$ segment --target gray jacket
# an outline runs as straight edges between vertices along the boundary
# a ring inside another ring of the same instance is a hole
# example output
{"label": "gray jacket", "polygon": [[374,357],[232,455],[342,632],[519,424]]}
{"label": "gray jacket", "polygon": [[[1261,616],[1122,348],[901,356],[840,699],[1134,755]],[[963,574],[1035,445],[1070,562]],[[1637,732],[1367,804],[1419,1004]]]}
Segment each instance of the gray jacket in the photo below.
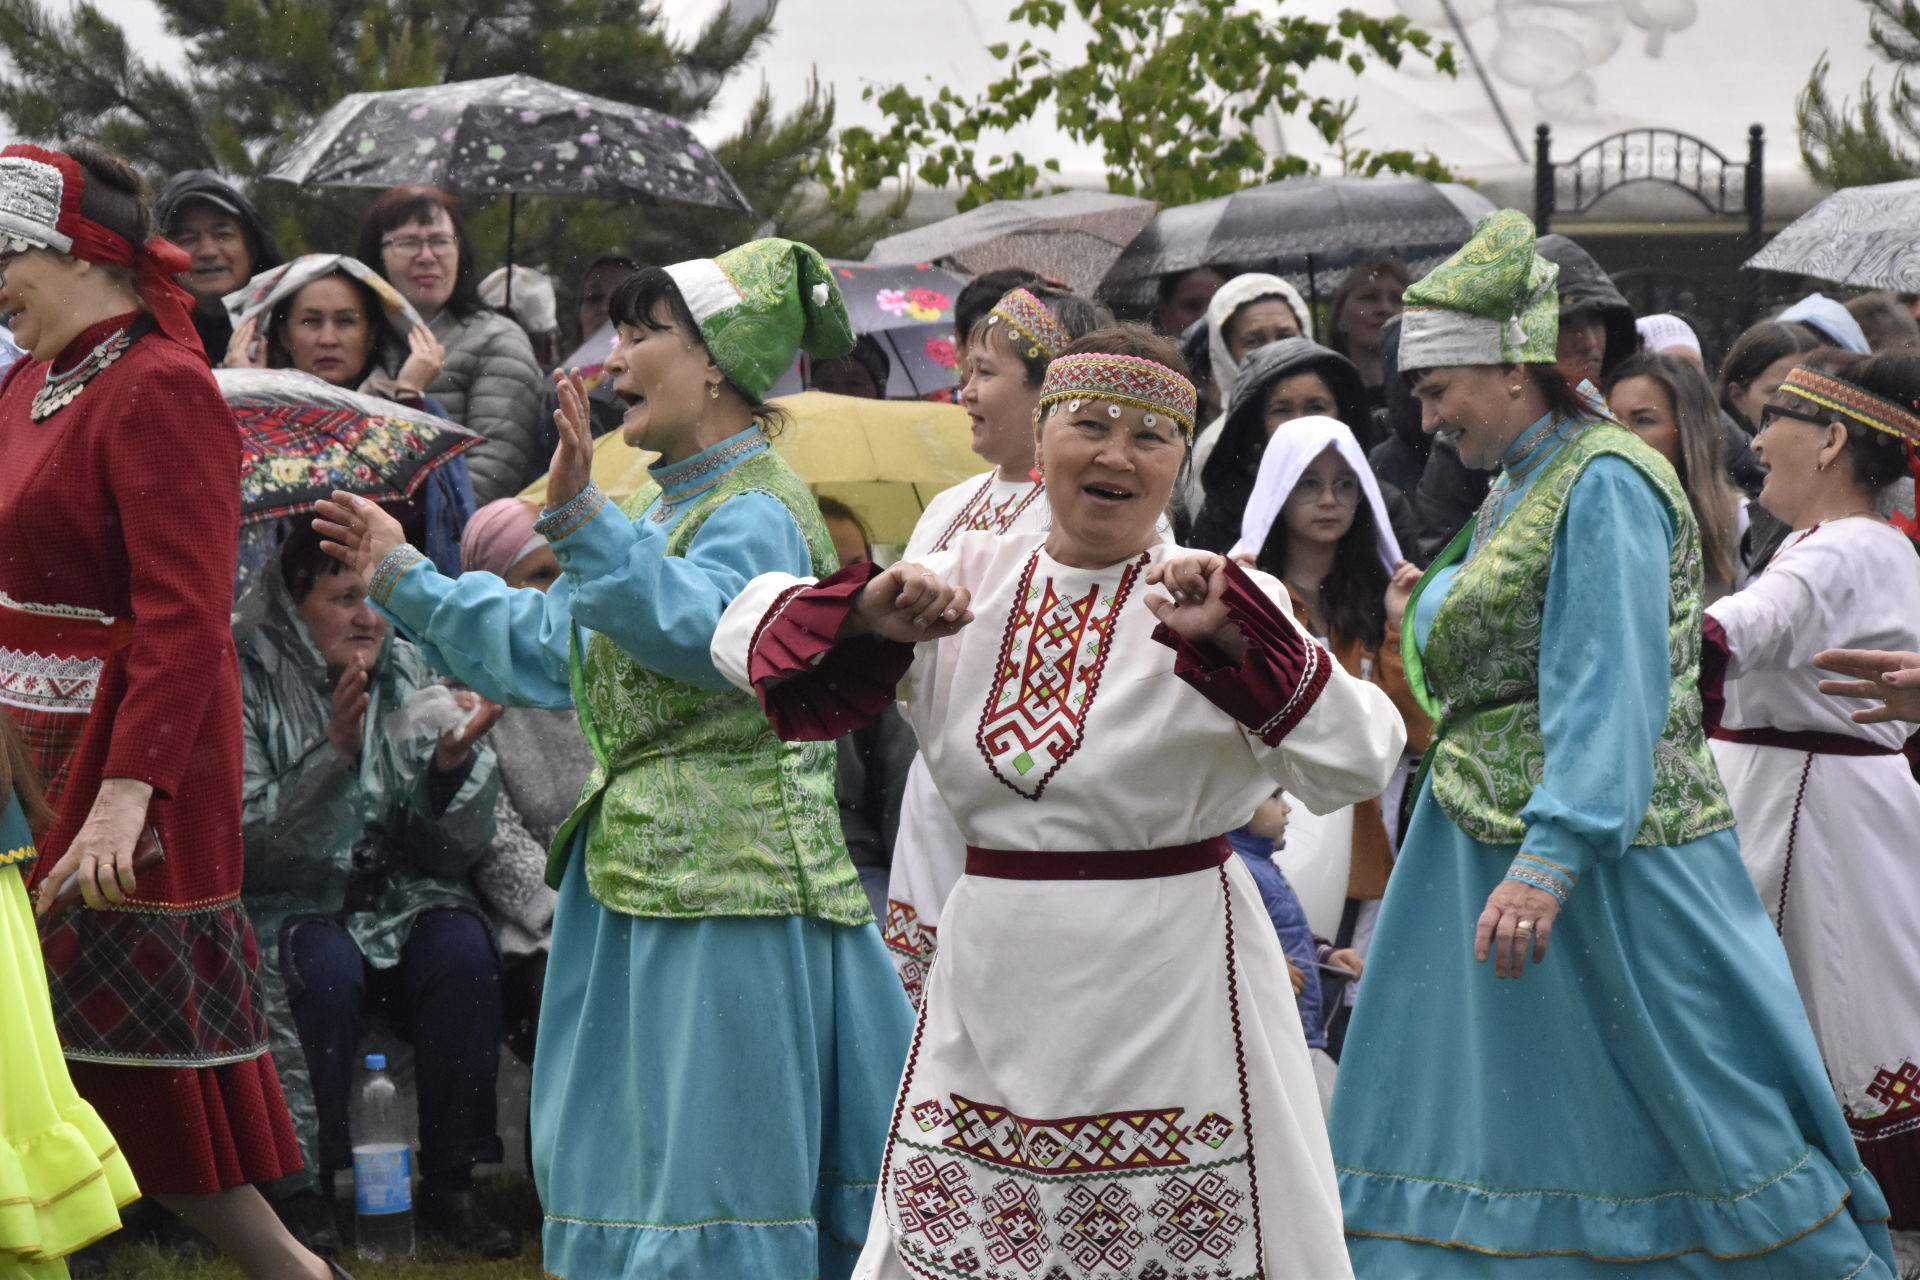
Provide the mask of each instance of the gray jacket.
{"label": "gray jacket", "polygon": [[547,437],[539,422],[542,375],[525,332],[512,319],[490,310],[477,310],[461,320],[444,308],[429,325],[446,350],[442,374],[425,390],[440,401],[451,418],[484,438],[465,454],[470,470],[476,508],[498,498],[516,494],[547,468],[548,458],[540,446]]}

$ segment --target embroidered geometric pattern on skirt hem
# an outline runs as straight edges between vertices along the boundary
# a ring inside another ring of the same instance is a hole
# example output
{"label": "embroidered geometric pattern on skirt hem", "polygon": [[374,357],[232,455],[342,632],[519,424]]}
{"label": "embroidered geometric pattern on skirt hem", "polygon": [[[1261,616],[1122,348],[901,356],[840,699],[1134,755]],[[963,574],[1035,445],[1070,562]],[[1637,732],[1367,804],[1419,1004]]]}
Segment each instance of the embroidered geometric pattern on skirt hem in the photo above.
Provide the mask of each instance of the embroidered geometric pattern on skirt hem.
{"label": "embroidered geometric pattern on skirt hem", "polygon": [[883,941],[914,1009],[921,1008],[926,978],[930,972],[937,947],[937,926],[922,924],[913,905],[889,898],[883,929]]}
{"label": "embroidered geometric pattern on skirt hem", "polygon": [[67,1059],[113,1065],[207,1067],[250,1060],[267,1051],[268,1032],[264,1017],[250,995],[259,961],[250,921],[237,901],[194,909],[151,906],[109,911],[72,910],[42,934],[55,1017]]}
{"label": "embroidered geometric pattern on skirt hem", "polygon": [[902,1262],[921,1276],[1036,1275],[1047,1256],[1066,1256],[1084,1276],[1116,1274],[1171,1280],[1254,1276],[1258,1266],[1251,1217],[1251,1176],[1246,1155],[1217,1155],[1241,1127],[1215,1110],[1191,1119],[1180,1106],[1037,1120],[956,1094],[945,1100],[929,1097],[909,1105],[907,1113],[928,1141],[896,1137],[886,1196]]}
{"label": "embroidered geometric pattern on skirt hem", "polygon": [[1893,1211],[1893,1220],[1896,1226],[1910,1227],[1920,1199],[1920,1066],[1908,1059],[1894,1068],[1882,1068],[1864,1090],[1864,1096],[1849,1096],[1842,1099],[1849,1130],[1859,1149],[1864,1165],[1881,1182]]}

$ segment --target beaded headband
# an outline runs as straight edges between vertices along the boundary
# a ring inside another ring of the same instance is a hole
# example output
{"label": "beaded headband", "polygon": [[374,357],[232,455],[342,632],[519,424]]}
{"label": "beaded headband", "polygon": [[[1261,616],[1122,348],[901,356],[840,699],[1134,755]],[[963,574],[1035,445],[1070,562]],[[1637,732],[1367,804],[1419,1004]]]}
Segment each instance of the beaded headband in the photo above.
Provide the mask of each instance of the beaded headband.
{"label": "beaded headband", "polygon": [[1073,341],[1051,311],[1039,298],[1024,288],[1015,288],[1003,296],[991,310],[987,319],[989,325],[1003,322],[1008,326],[1014,347],[1031,359],[1051,359]]}
{"label": "beaded headband", "polygon": [[1145,426],[1155,427],[1158,415],[1164,414],[1178,425],[1183,435],[1191,438],[1195,427],[1196,393],[1192,382],[1162,364],[1142,358],[1102,353],[1084,353],[1060,357],[1049,364],[1036,409],[1042,415],[1050,405],[1066,401],[1070,412],[1078,412],[1082,400],[1107,400],[1109,416],[1119,417],[1121,404],[1146,410]]}
{"label": "beaded headband", "polygon": [[0,252],[12,253],[41,248],[99,264],[133,267],[136,292],[152,311],[160,330],[197,353],[203,348],[190,318],[194,299],[174,278],[192,268],[189,256],[170,242],[157,237],[135,246],[117,232],[81,214],[80,203],[86,180],[84,169],[70,155],[30,145],[16,144],[0,149]]}
{"label": "beaded headband", "polygon": [[1899,438],[1912,447],[1920,444],[1920,414],[1913,405],[1902,405],[1856,385],[1804,366],[1796,366],[1779,388],[1868,427]]}
{"label": "beaded headband", "polygon": [[[1920,488],[1920,412],[1920,406],[1890,400],[1855,384],[1801,365],[1791,370],[1780,389],[1869,428],[1895,437],[1904,443],[1908,474]],[[1920,540],[1920,518],[1916,518],[1909,500],[1902,500],[1887,514],[1891,523],[1910,538]]]}

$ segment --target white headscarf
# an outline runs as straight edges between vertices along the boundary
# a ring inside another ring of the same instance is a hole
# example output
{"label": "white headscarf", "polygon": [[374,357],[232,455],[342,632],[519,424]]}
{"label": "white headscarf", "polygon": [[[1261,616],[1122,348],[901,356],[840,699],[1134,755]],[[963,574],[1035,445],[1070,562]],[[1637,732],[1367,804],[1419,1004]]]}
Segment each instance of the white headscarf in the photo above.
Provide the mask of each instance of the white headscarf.
{"label": "white headscarf", "polygon": [[1255,486],[1243,513],[1240,539],[1232,553],[1258,555],[1284,505],[1309,465],[1331,446],[1352,469],[1373,512],[1379,556],[1390,575],[1403,558],[1378,483],[1356,438],[1346,424],[1329,417],[1309,416],[1282,423],[1269,440],[1261,460]]}
{"label": "white headscarf", "polygon": [[1230,402],[1234,383],[1238,375],[1238,362],[1229,354],[1224,331],[1229,320],[1239,308],[1259,299],[1276,298],[1285,302],[1294,314],[1301,337],[1313,338],[1311,319],[1306,304],[1294,287],[1279,277],[1262,273],[1248,273],[1237,276],[1223,284],[1214,294],[1207,311],[1212,377],[1217,388],[1218,403],[1224,406]]}
{"label": "white headscarf", "polygon": [[1230,279],[1217,290],[1207,310],[1207,321],[1211,362],[1210,373],[1223,411],[1201,430],[1195,442],[1187,487],[1182,499],[1187,510],[1197,516],[1204,498],[1201,474],[1222,432],[1239,372],[1239,364],[1228,352],[1224,329],[1238,308],[1262,298],[1276,298],[1285,302],[1293,312],[1302,337],[1313,338],[1310,312],[1296,289],[1284,279],[1265,273],[1246,273]]}

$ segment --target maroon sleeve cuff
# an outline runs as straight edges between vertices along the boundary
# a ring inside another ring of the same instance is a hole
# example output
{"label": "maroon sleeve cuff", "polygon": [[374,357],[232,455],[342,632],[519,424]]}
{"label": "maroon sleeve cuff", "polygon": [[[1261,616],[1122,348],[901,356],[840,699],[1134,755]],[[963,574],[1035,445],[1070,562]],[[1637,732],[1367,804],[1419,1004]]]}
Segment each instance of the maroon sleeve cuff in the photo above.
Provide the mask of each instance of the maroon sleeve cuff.
{"label": "maroon sleeve cuff", "polygon": [[913,646],[870,636],[840,643],[835,639],[858,594],[881,567],[869,563],[849,566],[811,586],[794,586],[776,598],[756,629],[750,647],[748,678],[776,734],[785,741],[827,741],[865,725],[894,699],[897,686],[912,662]]}
{"label": "maroon sleeve cuff", "polygon": [[1329,677],[1332,659],[1325,649],[1304,635],[1238,565],[1229,560],[1223,602],[1247,644],[1247,654],[1239,666],[1229,665],[1215,649],[1194,645],[1164,624],[1157,625],[1153,638],[1176,651],[1176,673],[1220,709],[1254,732],[1267,746],[1277,746],[1315,704]]}
{"label": "maroon sleeve cuff", "polygon": [[1720,729],[1724,713],[1724,686],[1726,670],[1730,660],[1730,648],[1723,624],[1710,615],[1704,615],[1699,681],[1704,729],[1710,736]]}

